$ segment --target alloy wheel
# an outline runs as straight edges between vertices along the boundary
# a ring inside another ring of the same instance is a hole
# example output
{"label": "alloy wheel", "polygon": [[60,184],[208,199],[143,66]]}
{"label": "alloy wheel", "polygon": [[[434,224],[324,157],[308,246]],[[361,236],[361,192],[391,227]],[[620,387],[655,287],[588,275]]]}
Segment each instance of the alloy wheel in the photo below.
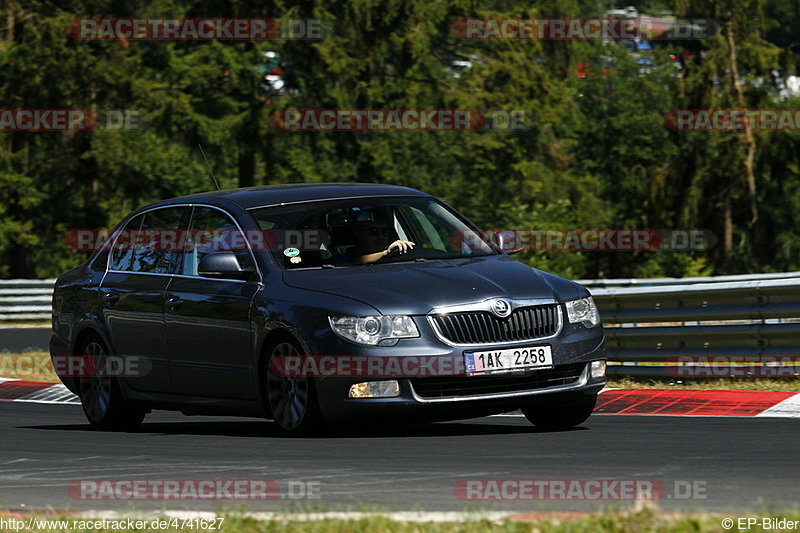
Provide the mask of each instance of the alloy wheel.
{"label": "alloy wheel", "polygon": [[[267,373],[267,382],[268,398],[275,422],[284,429],[289,430],[295,429],[302,423],[308,412],[310,383],[307,378],[300,376],[281,376],[274,373],[270,364]],[[300,356],[300,352],[293,344],[286,342],[281,342],[274,347],[271,354],[271,360],[276,357],[285,357]]]}
{"label": "alloy wheel", "polygon": [[93,374],[81,377],[80,382],[80,395],[87,417],[91,420],[99,421],[105,417],[110,408],[112,395],[111,380],[104,370],[106,363],[106,355],[104,347],[96,341],[91,341],[86,346],[83,354],[91,364],[96,364]]}

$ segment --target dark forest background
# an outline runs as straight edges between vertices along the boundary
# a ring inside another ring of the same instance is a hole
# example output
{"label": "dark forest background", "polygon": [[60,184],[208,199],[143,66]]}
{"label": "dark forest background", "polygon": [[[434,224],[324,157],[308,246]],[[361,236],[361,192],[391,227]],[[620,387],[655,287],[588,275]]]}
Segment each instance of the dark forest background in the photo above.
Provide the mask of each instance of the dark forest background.
{"label": "dark forest background", "polygon": [[[223,188],[295,182],[349,181],[400,184],[422,189],[444,199],[485,228],[678,228],[711,230],[718,238],[716,247],[702,252],[530,252],[519,257],[530,264],[570,277],[650,277],[800,270],[800,133],[675,132],[664,127],[664,113],[677,108],[800,108],[800,97],[787,88],[800,60],[800,4],[795,0],[677,0],[673,2],[530,1],[404,0],[299,1],[201,0],[5,0],[0,9],[0,92],[3,109],[32,108],[129,109],[143,113],[148,126],[136,131],[0,132],[0,277],[52,277],[85,259],[65,246],[64,233],[71,228],[112,228],[128,211],[154,200],[208,190],[212,184],[196,145],[202,143]],[[714,19],[720,31],[706,40],[660,40],[641,53],[622,44],[595,41],[461,40],[452,31],[452,23],[462,17],[515,18],[597,17],[633,2],[640,15]],[[333,23],[323,40],[225,41],[81,41],[67,33],[68,22],[79,17],[137,17],[150,18],[253,17],[322,18]],[[506,110],[525,111],[531,127],[520,131],[442,132],[285,132],[272,127],[272,112],[288,108],[388,109],[397,108]]]}

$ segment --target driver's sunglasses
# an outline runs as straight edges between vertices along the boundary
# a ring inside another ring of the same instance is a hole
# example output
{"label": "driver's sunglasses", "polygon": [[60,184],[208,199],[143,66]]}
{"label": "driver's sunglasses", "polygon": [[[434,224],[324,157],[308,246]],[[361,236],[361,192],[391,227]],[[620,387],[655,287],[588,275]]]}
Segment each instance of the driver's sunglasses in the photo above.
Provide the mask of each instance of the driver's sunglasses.
{"label": "driver's sunglasses", "polygon": [[388,227],[373,226],[368,229],[368,234],[371,236],[376,236],[381,235],[386,236],[390,233]]}

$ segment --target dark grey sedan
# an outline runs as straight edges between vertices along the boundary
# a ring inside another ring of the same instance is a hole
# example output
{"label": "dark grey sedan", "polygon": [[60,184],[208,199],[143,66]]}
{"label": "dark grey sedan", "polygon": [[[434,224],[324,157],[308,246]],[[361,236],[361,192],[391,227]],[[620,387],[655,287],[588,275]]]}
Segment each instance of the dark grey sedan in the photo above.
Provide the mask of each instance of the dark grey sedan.
{"label": "dark grey sedan", "polygon": [[578,284],[525,265],[509,256],[515,246],[501,234],[492,240],[451,207],[423,192],[403,187],[356,184],[319,184],[246,188],[205,193],[155,203],[129,214],[86,263],[59,276],[53,299],[52,357],[75,356],[92,361],[91,372],[58,370],[64,385],[80,396],[88,421],[96,428],[134,430],[152,408],[188,413],[271,417],[286,433],[304,433],[331,423],[362,423],[367,419],[420,421],[468,418],[520,409],[540,429],[568,428],[586,421],[605,382],[605,340],[597,309],[587,290]]}

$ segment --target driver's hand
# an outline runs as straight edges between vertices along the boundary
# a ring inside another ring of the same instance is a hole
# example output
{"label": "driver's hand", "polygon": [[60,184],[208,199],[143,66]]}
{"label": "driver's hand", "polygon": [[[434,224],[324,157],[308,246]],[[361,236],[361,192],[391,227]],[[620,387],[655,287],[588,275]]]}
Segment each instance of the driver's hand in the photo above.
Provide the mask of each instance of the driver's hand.
{"label": "driver's hand", "polygon": [[387,247],[386,251],[388,256],[389,255],[396,251],[402,254],[412,250],[416,243],[410,241],[400,240],[396,240]]}

